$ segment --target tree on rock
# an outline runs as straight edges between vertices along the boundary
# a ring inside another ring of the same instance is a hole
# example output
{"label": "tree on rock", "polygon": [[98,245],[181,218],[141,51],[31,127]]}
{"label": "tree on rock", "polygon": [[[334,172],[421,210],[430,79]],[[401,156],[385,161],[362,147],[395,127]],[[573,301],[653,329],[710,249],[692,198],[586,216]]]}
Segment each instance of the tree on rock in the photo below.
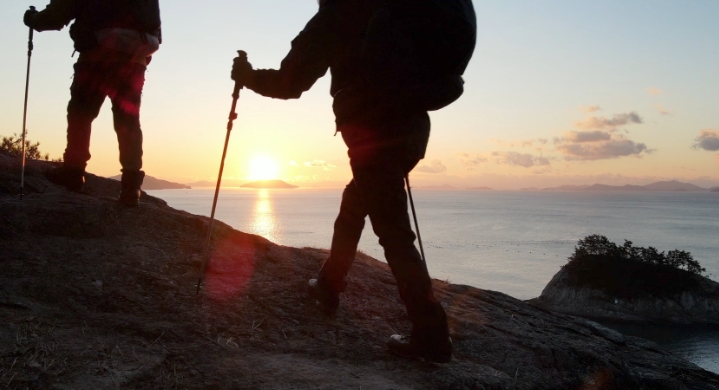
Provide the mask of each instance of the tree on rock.
{"label": "tree on rock", "polygon": [[[18,156],[22,155],[22,138],[16,134],[11,135],[13,136],[7,137],[3,136],[0,145],[0,151],[3,151],[11,155]],[[33,143],[27,139],[25,141],[25,148],[26,158],[30,159],[50,161],[50,157],[48,153],[42,153],[39,148],[41,143],[37,142]],[[53,159],[52,161],[58,162],[62,159]]]}

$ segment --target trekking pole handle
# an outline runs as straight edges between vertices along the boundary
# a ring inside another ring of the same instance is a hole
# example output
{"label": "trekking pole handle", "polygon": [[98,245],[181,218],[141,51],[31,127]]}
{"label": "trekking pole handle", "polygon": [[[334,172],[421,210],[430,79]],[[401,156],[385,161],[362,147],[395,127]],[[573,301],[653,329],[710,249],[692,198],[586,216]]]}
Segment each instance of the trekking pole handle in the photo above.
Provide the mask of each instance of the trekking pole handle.
{"label": "trekking pole handle", "polygon": [[[233,98],[238,99],[239,97],[239,93],[240,89],[244,86],[237,82],[235,82],[235,85],[233,94]],[[238,55],[237,59],[239,59],[246,62],[247,60],[247,54],[245,51],[239,50],[237,51]]]}
{"label": "trekking pole handle", "polygon": [[[233,127],[233,120],[237,119],[236,106],[240,95],[240,91],[243,87],[243,85],[236,81],[234,86],[233,95],[232,93],[233,101],[228,120],[227,130],[231,131]],[[237,59],[239,59],[243,61],[247,61],[247,53],[241,50],[238,50],[238,55]]]}
{"label": "trekking pole handle", "polygon": [[[28,56],[32,52],[34,48],[33,41],[34,30],[31,26],[29,29],[28,49]],[[31,11],[36,11],[36,9],[34,6],[30,6],[29,9]]]}

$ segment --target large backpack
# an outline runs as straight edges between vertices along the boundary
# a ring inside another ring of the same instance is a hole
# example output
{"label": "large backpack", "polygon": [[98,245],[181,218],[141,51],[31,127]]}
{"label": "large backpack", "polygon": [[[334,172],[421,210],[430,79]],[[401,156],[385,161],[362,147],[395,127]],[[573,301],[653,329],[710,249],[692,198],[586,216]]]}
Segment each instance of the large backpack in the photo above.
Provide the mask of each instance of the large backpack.
{"label": "large backpack", "polygon": [[155,36],[161,41],[161,24],[159,0],[80,0],[78,6],[78,13],[75,21],[70,30],[70,34],[75,44],[75,49],[79,52],[95,49],[98,45],[95,33],[100,30],[108,28],[117,28],[133,30]]}
{"label": "large backpack", "polygon": [[464,82],[462,76],[472,56],[476,43],[476,17],[471,0],[386,0],[375,12],[366,31],[363,51],[361,57],[365,65],[367,82],[403,99],[414,99],[423,108],[430,111],[445,107],[455,101],[462,95]]}

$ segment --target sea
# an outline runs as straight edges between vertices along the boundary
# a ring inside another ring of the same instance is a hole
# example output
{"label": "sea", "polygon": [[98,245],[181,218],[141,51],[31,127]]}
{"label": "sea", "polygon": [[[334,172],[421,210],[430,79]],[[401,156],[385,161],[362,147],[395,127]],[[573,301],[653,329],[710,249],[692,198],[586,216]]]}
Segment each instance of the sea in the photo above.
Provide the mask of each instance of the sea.
{"label": "sea", "polygon": [[[600,234],[621,245],[627,239],[636,246],[654,247],[661,251],[677,249],[687,251],[704,267],[709,278],[719,282],[719,193],[701,192],[637,192],[432,190],[417,188],[413,193],[420,233],[430,273],[433,278],[500,292],[524,300],[539,296],[542,290],[573,252],[578,240],[592,234]],[[241,231],[259,235],[282,246],[329,248],[333,225],[341,199],[341,189],[302,188],[289,190],[222,188],[218,201],[215,218]],[[719,373],[719,327],[628,326],[621,324],[607,324],[627,334],[648,338],[705,369]],[[164,199],[172,207],[200,215],[210,216],[214,187],[197,189],[147,191],[151,195]],[[358,250],[383,261],[383,253],[368,221]]]}

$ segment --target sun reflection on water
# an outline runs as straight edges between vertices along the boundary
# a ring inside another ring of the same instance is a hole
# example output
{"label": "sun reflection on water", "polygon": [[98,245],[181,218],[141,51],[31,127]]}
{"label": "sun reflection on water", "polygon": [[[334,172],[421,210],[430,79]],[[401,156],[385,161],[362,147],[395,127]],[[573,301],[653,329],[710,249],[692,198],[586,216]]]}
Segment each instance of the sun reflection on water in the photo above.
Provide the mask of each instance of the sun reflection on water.
{"label": "sun reflection on water", "polygon": [[265,189],[262,189],[258,191],[250,222],[250,233],[261,236],[273,242],[277,242],[277,224],[271,199],[269,190]]}

